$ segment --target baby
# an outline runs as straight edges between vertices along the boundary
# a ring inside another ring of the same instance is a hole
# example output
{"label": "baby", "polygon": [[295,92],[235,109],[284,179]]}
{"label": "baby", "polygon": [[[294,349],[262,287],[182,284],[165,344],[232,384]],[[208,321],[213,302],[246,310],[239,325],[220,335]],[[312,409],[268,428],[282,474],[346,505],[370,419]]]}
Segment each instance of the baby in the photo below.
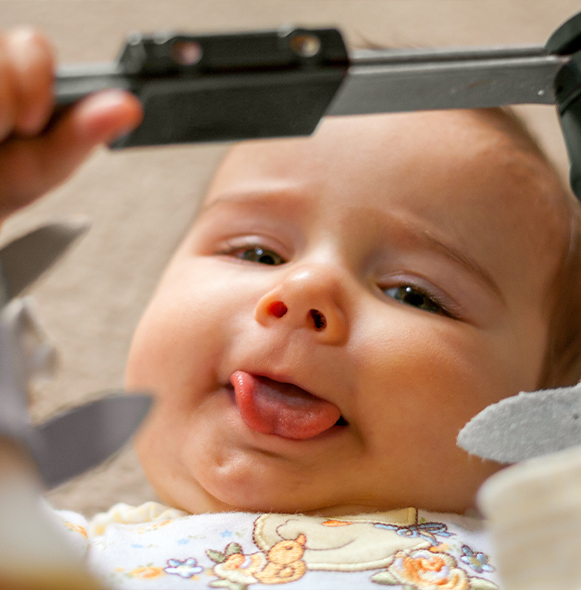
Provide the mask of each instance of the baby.
{"label": "baby", "polygon": [[[379,584],[417,588],[437,587],[496,589],[479,522],[460,515],[473,508],[479,485],[502,466],[470,456],[455,445],[458,431],[484,407],[520,392],[573,383],[579,379],[581,248],[579,207],[563,188],[547,160],[516,119],[500,109],[368,116],[324,120],[314,137],[242,143],[230,152],[218,171],[194,225],[171,262],[135,334],[127,365],[127,389],[155,391],[156,405],[137,438],[138,453],[149,480],[166,506],[118,507],[93,522],[89,561],[111,586],[132,588],[156,579],[149,587],[229,587],[296,582],[306,588],[375,587]],[[51,53],[46,41],[36,33],[22,30],[6,35],[0,49],[0,197],[4,215],[29,202],[66,177],[95,146],[128,130],[139,122],[140,106],[132,96],[112,91],[86,99],[45,131],[50,114]],[[87,527],[70,516],[69,530]]]}
{"label": "baby", "polygon": [[462,513],[473,505],[476,489],[499,466],[470,456],[456,446],[456,434],[473,415],[504,397],[554,384],[553,361],[547,354],[556,304],[555,282],[562,276],[572,240],[570,204],[546,162],[514,121],[500,111],[425,113],[326,120],[313,138],[244,143],[233,150],[220,168],[197,221],[169,267],[135,335],[127,370],[127,387],[157,391],[159,404],[138,439],[138,449],[148,477],[165,502],[191,512],[243,509],[332,515],[415,506],[438,511]]}

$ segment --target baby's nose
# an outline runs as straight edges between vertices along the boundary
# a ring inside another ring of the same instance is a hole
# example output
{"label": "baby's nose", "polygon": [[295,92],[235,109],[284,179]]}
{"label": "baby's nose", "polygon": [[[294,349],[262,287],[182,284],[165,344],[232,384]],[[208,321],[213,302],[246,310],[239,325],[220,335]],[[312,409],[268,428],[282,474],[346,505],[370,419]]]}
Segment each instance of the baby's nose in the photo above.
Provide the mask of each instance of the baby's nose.
{"label": "baby's nose", "polygon": [[[307,321],[313,320],[312,321],[314,328],[318,331],[325,329],[327,326],[327,321],[324,313],[316,309],[309,309],[307,316]],[[288,311],[288,307],[281,301],[274,301],[268,306],[267,313],[281,319]]]}
{"label": "baby's nose", "polygon": [[302,267],[289,271],[278,284],[261,298],[257,306],[255,316],[258,322],[266,326],[283,326],[293,329],[306,329],[316,334],[317,338],[322,342],[336,345],[342,343],[347,335],[347,321],[343,302],[344,298],[342,285],[332,269],[314,265],[309,267]]}

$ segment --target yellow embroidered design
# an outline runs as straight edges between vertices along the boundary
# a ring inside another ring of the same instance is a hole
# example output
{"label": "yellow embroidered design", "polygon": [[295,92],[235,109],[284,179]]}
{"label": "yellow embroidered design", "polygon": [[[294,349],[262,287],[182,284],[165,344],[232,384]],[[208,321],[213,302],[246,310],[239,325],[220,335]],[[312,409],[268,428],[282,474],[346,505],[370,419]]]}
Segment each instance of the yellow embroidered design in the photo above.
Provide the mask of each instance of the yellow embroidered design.
{"label": "yellow embroidered design", "polygon": [[74,524],[68,521],[63,522],[67,528],[72,531],[75,532],[79,533],[81,535],[86,539],[88,539],[88,535],[87,531],[84,526]]}
{"label": "yellow embroidered design", "polygon": [[435,552],[447,552],[450,548],[448,544],[446,543],[440,543],[439,545],[435,546],[429,548],[430,551]]}
{"label": "yellow embroidered design", "polygon": [[162,520],[169,520],[188,516],[187,513],[161,504],[156,502],[148,502],[136,507],[123,503],[119,503],[110,508],[107,512],[97,514],[89,521],[89,531],[92,537],[96,536],[103,535],[106,527],[112,524],[146,524]]}
{"label": "yellow embroidered design", "polygon": [[171,523],[173,521],[171,520],[164,520],[164,521],[152,523],[152,524],[137,530],[138,534],[141,534],[155,530],[165,526]]}

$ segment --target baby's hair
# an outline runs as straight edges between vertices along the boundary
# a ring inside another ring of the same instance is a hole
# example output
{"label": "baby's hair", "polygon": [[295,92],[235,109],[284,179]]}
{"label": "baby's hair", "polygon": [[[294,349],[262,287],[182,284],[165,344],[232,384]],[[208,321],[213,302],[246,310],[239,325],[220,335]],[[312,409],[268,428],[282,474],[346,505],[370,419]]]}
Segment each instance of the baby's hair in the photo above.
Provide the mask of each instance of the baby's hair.
{"label": "baby's hair", "polygon": [[559,174],[542,149],[524,121],[510,108],[496,109],[505,118],[512,130],[521,141],[525,142],[526,148],[535,152],[553,176],[555,189],[559,194],[554,195],[556,205],[561,200],[569,216],[569,225],[568,248],[563,254],[553,275],[552,283],[549,288],[551,294],[548,337],[544,361],[538,387],[543,388],[550,388],[574,385],[581,379],[581,203],[561,181]]}
{"label": "baby's hair", "polygon": [[570,213],[570,225],[569,248],[562,260],[554,279],[552,303],[547,346],[543,370],[539,386],[541,388],[561,387],[576,384],[581,378],[581,206],[573,196],[567,202]]}

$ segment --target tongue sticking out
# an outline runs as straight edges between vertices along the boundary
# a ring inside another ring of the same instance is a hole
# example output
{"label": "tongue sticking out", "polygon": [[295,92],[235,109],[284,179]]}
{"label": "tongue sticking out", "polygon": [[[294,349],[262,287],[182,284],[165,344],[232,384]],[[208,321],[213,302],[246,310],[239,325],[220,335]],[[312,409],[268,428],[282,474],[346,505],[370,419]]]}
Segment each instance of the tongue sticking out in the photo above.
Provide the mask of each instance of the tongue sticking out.
{"label": "tongue sticking out", "polygon": [[313,437],[332,427],[340,419],[340,411],[335,405],[312,395],[297,386],[287,383],[282,383],[263,377],[257,377],[242,371],[237,371],[232,374],[230,380],[234,388],[236,402],[243,420],[253,430],[266,434],[272,434],[291,439],[305,439]]}

